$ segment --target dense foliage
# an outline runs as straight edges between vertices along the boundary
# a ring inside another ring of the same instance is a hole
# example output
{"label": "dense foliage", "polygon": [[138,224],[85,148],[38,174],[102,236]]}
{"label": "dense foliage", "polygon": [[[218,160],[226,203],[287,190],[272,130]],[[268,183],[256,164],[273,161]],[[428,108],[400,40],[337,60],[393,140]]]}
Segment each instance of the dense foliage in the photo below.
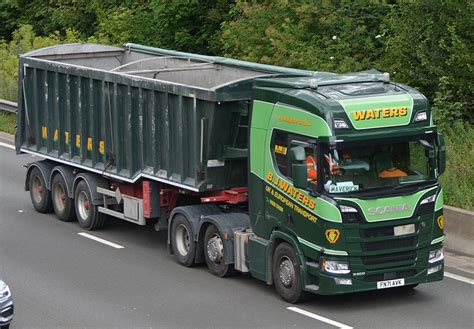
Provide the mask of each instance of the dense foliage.
{"label": "dense foliage", "polygon": [[226,56],[252,61],[323,71],[345,72],[372,69],[389,72],[394,80],[417,88],[427,96],[433,107],[436,121],[447,134],[449,166],[444,179],[447,203],[473,209],[474,191],[473,173],[474,153],[473,141],[474,103],[473,85],[474,55],[473,43],[474,25],[474,1],[464,0],[234,0],[0,0],[0,97],[16,101],[17,85],[17,54],[33,49],[64,42],[95,42],[122,45],[125,41],[185,51]]}

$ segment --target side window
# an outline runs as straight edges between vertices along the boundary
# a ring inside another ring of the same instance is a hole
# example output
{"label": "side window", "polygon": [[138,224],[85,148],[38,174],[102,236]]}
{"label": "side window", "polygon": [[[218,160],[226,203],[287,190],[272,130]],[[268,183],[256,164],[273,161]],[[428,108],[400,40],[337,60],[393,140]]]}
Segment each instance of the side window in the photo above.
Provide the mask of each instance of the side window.
{"label": "side window", "polygon": [[[275,130],[272,137],[272,141],[271,145],[274,165],[276,166],[280,174],[288,178],[293,181],[293,177],[296,173],[292,173],[292,163],[299,163],[305,165],[305,170],[304,174],[308,183],[308,188],[315,189],[318,181],[318,161],[315,144],[316,141],[303,136],[295,135],[289,135],[286,132]],[[298,153],[301,160],[296,161],[292,161],[290,151],[294,149]]]}
{"label": "side window", "polygon": [[288,177],[290,173],[288,166],[288,151],[287,146],[288,134],[284,132],[280,131],[274,131],[273,136],[272,147],[272,151],[276,165],[281,174]]}

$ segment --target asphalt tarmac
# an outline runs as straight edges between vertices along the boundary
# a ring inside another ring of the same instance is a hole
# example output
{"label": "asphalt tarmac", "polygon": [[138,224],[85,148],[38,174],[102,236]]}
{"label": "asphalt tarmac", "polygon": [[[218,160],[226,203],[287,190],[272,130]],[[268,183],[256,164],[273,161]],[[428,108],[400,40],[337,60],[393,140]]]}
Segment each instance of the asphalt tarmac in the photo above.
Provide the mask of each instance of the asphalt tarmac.
{"label": "asphalt tarmac", "polygon": [[[143,227],[111,218],[102,231],[85,232],[75,223],[67,223],[57,220],[54,215],[36,213],[24,188],[25,170],[21,165],[39,159],[26,155],[17,156],[5,140],[0,140],[0,276],[10,285],[15,303],[15,317],[10,329],[29,328],[352,328],[474,328],[474,275],[457,268],[446,268],[456,279],[447,276],[442,282],[422,285],[413,290],[395,289],[340,296],[315,296],[305,303],[290,305],[281,300],[272,287],[247,275],[238,275],[224,279],[212,276],[205,266],[186,268],[177,264],[172,256],[167,253],[166,232],[156,232],[152,226]],[[80,233],[87,233],[106,241],[97,241]],[[470,258],[459,259],[469,265]]]}

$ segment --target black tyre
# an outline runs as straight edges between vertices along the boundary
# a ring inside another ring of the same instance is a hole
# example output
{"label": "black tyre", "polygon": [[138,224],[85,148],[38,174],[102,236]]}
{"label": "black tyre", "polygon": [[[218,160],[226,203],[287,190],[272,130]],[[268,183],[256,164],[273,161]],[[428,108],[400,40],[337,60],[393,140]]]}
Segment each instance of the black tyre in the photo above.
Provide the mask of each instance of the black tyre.
{"label": "black tyre", "polygon": [[93,205],[92,200],[91,193],[88,184],[83,180],[77,184],[74,195],[74,200],[76,216],[79,224],[81,227],[87,230],[94,230],[99,229],[103,227],[105,223],[106,215],[102,213],[99,213],[97,205]]}
{"label": "black tyre", "polygon": [[171,240],[172,248],[176,258],[177,262],[182,265],[189,267],[194,265],[194,263],[196,252],[196,244],[193,238],[193,233],[192,228],[189,223],[185,216],[178,214],[173,218],[171,229]]}
{"label": "black tyre", "polygon": [[225,256],[224,241],[220,233],[214,225],[210,225],[207,229],[205,233],[204,242],[204,254],[206,263],[210,272],[215,275],[219,277],[225,277],[231,275],[233,272],[233,264],[225,264]]}
{"label": "black tyre", "polygon": [[273,279],[276,290],[281,297],[281,298],[290,303],[296,303],[301,301],[306,297],[306,293],[303,291],[302,286],[300,272],[300,266],[293,247],[287,243],[281,243],[275,249],[273,257]]}
{"label": "black tyre", "polygon": [[52,203],[51,192],[47,189],[44,177],[40,170],[36,166],[30,171],[29,182],[29,188],[31,200],[33,205],[37,212],[44,213],[48,213],[53,210]]}
{"label": "black tyre", "polygon": [[0,325],[0,329],[9,329],[10,328],[10,324],[5,325],[1,326]]}
{"label": "black tyre", "polygon": [[52,203],[56,217],[62,221],[68,222],[75,219],[75,211],[74,200],[68,197],[66,183],[62,175],[58,173],[53,178],[51,185],[51,189]]}

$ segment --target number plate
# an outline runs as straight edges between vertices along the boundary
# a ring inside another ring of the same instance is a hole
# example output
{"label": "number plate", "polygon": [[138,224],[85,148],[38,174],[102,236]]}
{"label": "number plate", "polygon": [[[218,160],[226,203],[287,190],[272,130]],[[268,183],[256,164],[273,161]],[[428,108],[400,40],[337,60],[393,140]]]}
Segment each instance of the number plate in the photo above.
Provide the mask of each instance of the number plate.
{"label": "number plate", "polygon": [[411,234],[415,233],[415,225],[413,224],[409,224],[405,225],[399,226],[394,227],[394,236],[399,236],[404,235]]}
{"label": "number plate", "polygon": [[391,280],[381,281],[377,282],[377,289],[382,289],[395,287],[404,286],[405,284],[405,280],[403,279],[394,279],[396,280]]}

